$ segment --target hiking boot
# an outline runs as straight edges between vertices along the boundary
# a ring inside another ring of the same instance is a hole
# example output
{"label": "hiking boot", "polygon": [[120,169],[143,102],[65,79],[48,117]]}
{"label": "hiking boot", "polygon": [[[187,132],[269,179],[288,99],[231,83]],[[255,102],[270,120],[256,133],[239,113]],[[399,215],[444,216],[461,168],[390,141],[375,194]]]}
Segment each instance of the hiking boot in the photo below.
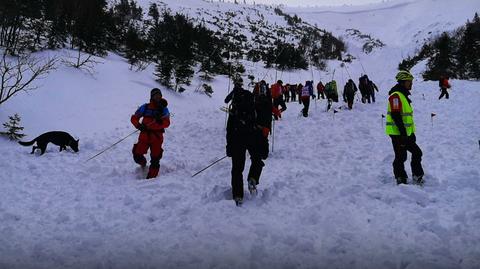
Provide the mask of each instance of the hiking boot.
{"label": "hiking boot", "polygon": [[415,176],[414,174],[413,178],[413,182],[416,184],[421,185],[424,183],[423,176]]}
{"label": "hiking boot", "polygon": [[133,155],[133,158],[135,162],[139,165],[140,165],[141,168],[145,168],[147,163],[147,162],[146,158],[142,155]]}
{"label": "hiking boot", "polygon": [[251,178],[249,179],[248,180],[248,189],[251,195],[256,195],[257,193],[256,185],[256,181],[252,178]]}
{"label": "hiking boot", "polygon": [[401,184],[407,184],[407,177],[396,177],[396,181],[398,185]]}
{"label": "hiking boot", "polygon": [[148,173],[146,177],[146,179],[154,179],[158,176],[159,170],[159,169],[160,168],[150,167]]}
{"label": "hiking boot", "polygon": [[243,202],[243,198],[241,197],[235,197],[234,199],[236,206],[241,206]]}

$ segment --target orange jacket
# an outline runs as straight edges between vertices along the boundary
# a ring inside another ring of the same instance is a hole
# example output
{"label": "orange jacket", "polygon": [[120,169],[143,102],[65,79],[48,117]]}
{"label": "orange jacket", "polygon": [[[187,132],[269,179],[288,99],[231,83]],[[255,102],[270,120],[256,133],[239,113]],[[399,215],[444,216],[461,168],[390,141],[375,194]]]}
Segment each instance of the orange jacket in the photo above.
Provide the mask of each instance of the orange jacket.
{"label": "orange jacket", "polygon": [[[137,129],[140,124],[140,119],[143,118],[142,123],[147,126],[147,131],[151,131],[163,133],[165,128],[168,128],[170,124],[170,115],[169,111],[167,107],[159,108],[155,103],[151,102],[139,107],[135,113],[135,114],[131,116],[131,122]],[[157,122],[155,113],[162,113],[157,118],[162,120]]]}

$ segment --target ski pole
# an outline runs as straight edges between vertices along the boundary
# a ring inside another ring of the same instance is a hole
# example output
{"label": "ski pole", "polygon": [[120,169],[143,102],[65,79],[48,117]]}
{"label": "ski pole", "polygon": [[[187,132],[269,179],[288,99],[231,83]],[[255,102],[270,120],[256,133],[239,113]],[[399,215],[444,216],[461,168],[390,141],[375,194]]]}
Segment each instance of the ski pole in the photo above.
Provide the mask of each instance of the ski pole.
{"label": "ski pole", "polygon": [[350,79],[352,79],[352,76],[351,78],[350,74],[348,70],[348,68],[345,64],[344,67]]}
{"label": "ski pole", "polygon": [[[274,61],[272,62],[274,63],[276,62],[278,58],[283,52],[285,48],[284,46],[281,51],[277,54]],[[265,80],[265,79],[271,70],[268,70],[265,74],[261,80]],[[278,68],[278,64],[276,64],[277,69]],[[271,75],[270,78],[271,80]]]}
{"label": "ski pole", "polygon": [[[227,96],[230,92],[231,78],[232,67],[230,62],[229,74],[229,78],[228,87]],[[225,116],[225,131],[227,127],[227,114],[229,113],[226,113]]]}
{"label": "ski pole", "polygon": [[358,59],[364,73],[364,74],[368,74],[367,73],[362,63],[358,54],[355,55],[357,55],[357,59]]}
{"label": "ski pole", "polygon": [[109,147],[105,149],[99,153],[88,159],[85,161],[87,162],[96,157],[102,154],[108,150],[112,148],[116,145],[123,141],[132,135],[138,132],[139,131],[138,129],[136,130],[123,138],[115,143]]}
{"label": "ski pole", "polygon": [[226,154],[225,156],[215,161],[209,165],[193,175],[192,174],[192,178],[204,171],[217,163],[228,157]]}
{"label": "ski pole", "polygon": [[274,148],[275,136],[275,119],[273,120],[272,133],[272,153],[274,152]]}

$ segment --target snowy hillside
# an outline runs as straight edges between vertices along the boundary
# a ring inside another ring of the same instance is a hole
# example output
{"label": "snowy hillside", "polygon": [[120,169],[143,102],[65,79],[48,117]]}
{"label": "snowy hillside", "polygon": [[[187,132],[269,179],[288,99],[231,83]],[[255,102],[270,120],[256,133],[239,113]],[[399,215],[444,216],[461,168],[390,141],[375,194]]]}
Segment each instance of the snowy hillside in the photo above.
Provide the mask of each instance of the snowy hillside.
{"label": "snowy hillside", "polygon": [[[325,101],[311,103],[309,118],[299,117],[301,105],[289,102],[281,120],[275,123],[275,144],[260,179],[259,194],[253,199],[248,193],[243,207],[235,207],[230,194],[230,159],[225,160],[192,179],[193,174],[225,154],[225,114],[219,109],[227,92],[229,80],[219,76],[211,83],[215,91],[212,98],[193,92],[200,82],[196,79],[184,94],[177,94],[162,88],[172,114],[172,126],[165,132],[164,152],[158,179],[147,181],[131,157],[131,149],[137,138],[135,134],[90,162],[86,160],[134,131],[129,118],[138,106],[148,101],[150,89],[158,86],[153,77],[153,65],[139,73],[130,71],[126,60],[111,53],[98,65],[94,76],[63,66],[38,83],[39,89],[28,94],[21,93],[0,107],[0,123],[16,112],[20,114],[28,141],[47,131],[64,130],[80,139],[80,152],[62,151],[50,143],[44,156],[30,155],[31,149],[0,138],[0,268],[403,268],[408,269],[451,268],[480,268],[480,105],[480,82],[452,80],[451,100],[438,100],[438,83],[415,80],[412,99],[415,110],[418,143],[424,152],[425,186],[406,185],[398,186],[394,183],[391,165],[394,157],[390,140],[385,134],[381,115],[386,113],[386,101],[402,54],[415,49],[416,41],[428,37],[428,31],[449,30],[461,25],[479,9],[477,1],[462,1],[448,7],[448,13],[437,7],[451,2],[444,0],[424,0],[402,4],[398,2],[336,10],[294,10],[303,18],[339,35],[346,35],[345,29],[354,28],[381,40],[386,46],[367,55],[354,38],[345,36],[355,60],[344,69],[335,61],[329,61],[328,71],[277,72],[263,69],[260,64],[246,63],[247,69],[272,83],[276,76],[287,82],[303,82],[308,79],[330,80],[335,69],[335,78],[342,86],[350,74],[355,81],[365,70],[380,88],[376,103],[368,105],[355,102],[353,111],[346,111],[342,102],[333,106],[339,113],[325,112]],[[190,0],[166,2],[172,9],[181,6],[205,8],[209,3]],[[388,20],[402,13],[402,24]],[[422,68],[420,64],[412,71],[418,79]],[[66,50],[41,54],[65,54]],[[221,9],[234,5],[217,3]]]}
{"label": "snowy hillside", "polygon": [[[224,3],[201,1],[168,1],[161,1],[157,3],[161,10],[168,10],[168,12],[185,14],[188,18],[192,19],[195,23],[203,25],[215,32],[228,38],[229,41],[234,43],[234,48],[229,49],[235,51],[241,49],[245,55],[252,50],[267,51],[269,47],[274,47],[275,42],[280,41],[286,43],[293,44],[296,48],[307,33],[315,32],[323,38],[315,41],[321,44],[326,47],[332,46],[331,41],[327,42],[323,39],[330,38],[334,39],[333,45],[331,53],[337,51],[336,38],[322,28],[301,20],[293,15],[290,17],[279,7],[264,5],[255,5]],[[139,3],[146,12],[153,1],[140,0]]]}
{"label": "snowy hillside", "polygon": [[480,11],[480,3],[475,0],[465,0],[453,2],[448,0],[420,0],[416,1],[394,0],[383,3],[369,5],[361,7],[349,6],[322,8],[311,8],[305,9],[289,8],[288,11],[296,14],[310,22],[316,23],[337,35],[345,34],[345,30],[349,28],[356,28],[366,34],[372,34],[388,45],[393,47],[402,48],[405,53],[409,53],[414,49],[422,45],[424,41],[433,36],[440,34],[444,31],[450,31],[463,25],[467,20],[472,18],[474,13]]}

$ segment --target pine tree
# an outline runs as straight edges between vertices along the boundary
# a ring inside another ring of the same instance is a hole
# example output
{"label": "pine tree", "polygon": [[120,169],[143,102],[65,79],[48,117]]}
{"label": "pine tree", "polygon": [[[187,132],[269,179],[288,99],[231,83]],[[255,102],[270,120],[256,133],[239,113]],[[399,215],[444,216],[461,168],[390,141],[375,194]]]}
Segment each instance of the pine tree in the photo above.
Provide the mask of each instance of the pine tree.
{"label": "pine tree", "polygon": [[7,131],[5,132],[0,132],[0,134],[6,136],[11,140],[18,140],[25,136],[26,135],[20,132],[25,128],[19,125],[19,124],[21,120],[20,115],[16,114],[12,116],[9,116],[9,121],[4,123],[3,125]]}
{"label": "pine tree", "polygon": [[74,18],[72,29],[72,45],[77,47],[80,50],[92,54],[105,55],[107,47],[106,42],[107,27],[106,23],[107,19],[106,12],[106,0],[74,0],[75,4],[75,9],[73,14]]}
{"label": "pine tree", "polygon": [[212,81],[213,79],[213,75],[210,70],[212,70],[211,65],[209,60],[205,59],[201,64],[199,72],[200,74],[200,78],[205,81]]}
{"label": "pine tree", "polygon": [[[159,78],[156,80],[167,87],[171,88],[171,79],[173,75],[175,86],[176,91],[181,84],[189,85],[194,73],[193,69],[194,59],[193,47],[194,43],[194,25],[184,15],[180,14],[173,16],[167,12],[163,12],[163,21],[159,21],[153,25],[149,32],[151,39],[153,49],[156,54],[157,68],[155,75]],[[152,18],[155,22],[156,13],[151,7]]]}
{"label": "pine tree", "polygon": [[460,76],[461,78],[468,79],[472,78],[476,79],[480,79],[480,19],[477,12],[472,22],[467,22],[467,23],[458,47],[458,57],[457,57]]}
{"label": "pine tree", "polygon": [[49,22],[48,25],[47,34],[48,42],[47,40],[48,48],[53,49],[62,48],[64,47],[69,35],[69,26],[72,25],[73,15],[73,1],[66,1],[51,0],[45,1],[44,12],[45,20]]}
{"label": "pine tree", "polygon": [[435,41],[433,45],[433,49],[435,50],[435,54],[431,57],[427,64],[427,70],[423,74],[423,78],[427,80],[438,80],[441,76],[446,75],[451,77],[455,77],[454,66],[455,68],[454,61],[453,46],[454,44],[452,39],[448,33],[444,32],[440,37],[440,38]]}
{"label": "pine tree", "polygon": [[132,42],[132,32],[133,30],[138,34],[141,28],[141,24],[143,19],[142,8],[138,6],[134,0],[121,0],[110,7],[107,15],[108,33],[108,37],[107,41],[109,44],[109,48],[113,50],[118,50],[121,52],[127,52],[130,48],[128,42]]}
{"label": "pine tree", "polygon": [[172,40],[174,45],[173,48],[173,55],[175,55],[174,67],[175,85],[175,89],[176,91],[181,84],[189,85],[193,76],[194,72],[193,68],[194,62],[193,46],[194,44],[194,26],[185,16],[180,14],[176,14],[174,18],[173,24],[176,31],[171,30]]}
{"label": "pine tree", "polygon": [[9,1],[0,1],[0,46],[5,47],[10,54],[16,54],[27,48],[24,46],[30,46],[34,41],[33,39],[28,37],[28,34],[34,32],[26,27],[31,27],[32,21],[40,17],[41,5],[41,1],[29,0],[11,0]]}
{"label": "pine tree", "polygon": [[157,81],[161,84],[165,86],[165,87],[172,88],[171,77],[172,79],[173,67],[173,57],[170,55],[163,54],[160,59],[160,63],[157,64],[156,69],[156,73],[153,74],[157,77]]}
{"label": "pine tree", "polygon": [[177,60],[174,67],[175,89],[175,91],[177,91],[179,86],[183,84],[187,85],[191,85],[191,80],[193,76],[194,72],[191,65],[191,62],[185,61],[180,60],[180,61]]}
{"label": "pine tree", "polygon": [[132,66],[140,64],[140,63],[148,61],[148,57],[147,52],[148,45],[147,41],[142,38],[142,33],[136,29],[132,26],[130,26],[126,33],[125,40],[125,56],[129,62]]}

